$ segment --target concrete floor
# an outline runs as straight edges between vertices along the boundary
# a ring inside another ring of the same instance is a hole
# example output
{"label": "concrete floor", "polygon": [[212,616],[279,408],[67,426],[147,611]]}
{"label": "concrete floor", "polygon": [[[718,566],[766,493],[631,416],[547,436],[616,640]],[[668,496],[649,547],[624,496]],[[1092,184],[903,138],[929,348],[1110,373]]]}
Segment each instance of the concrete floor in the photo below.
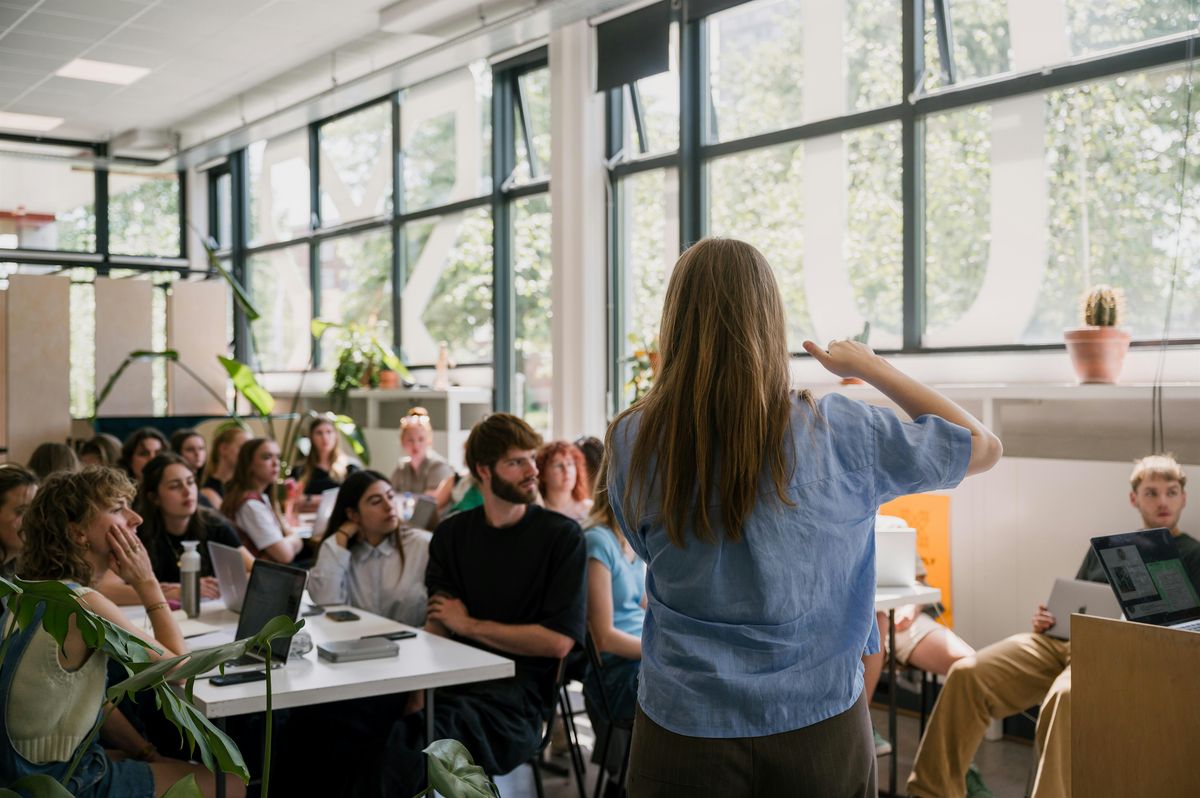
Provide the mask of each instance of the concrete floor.
{"label": "concrete floor", "polygon": [[[1007,740],[984,742],[977,753],[976,762],[994,798],[1023,798],[1027,779],[1033,759],[1033,748],[1024,741]],[[904,796],[904,784],[912,764],[918,740],[918,718],[901,714],[898,718],[899,753],[898,768],[898,793]],[[495,780],[504,798],[536,798],[530,768],[524,767]],[[579,798],[573,777],[560,777],[543,769],[543,780],[547,798]],[[594,739],[585,713],[575,717],[585,752],[585,758],[589,758]],[[878,759],[880,790],[886,790],[889,764],[886,756]],[[597,767],[589,762],[586,781],[587,798],[591,798],[597,776]],[[872,715],[879,730],[886,730],[886,709],[872,707]],[[569,758],[565,755],[552,757],[554,762],[569,768]]]}

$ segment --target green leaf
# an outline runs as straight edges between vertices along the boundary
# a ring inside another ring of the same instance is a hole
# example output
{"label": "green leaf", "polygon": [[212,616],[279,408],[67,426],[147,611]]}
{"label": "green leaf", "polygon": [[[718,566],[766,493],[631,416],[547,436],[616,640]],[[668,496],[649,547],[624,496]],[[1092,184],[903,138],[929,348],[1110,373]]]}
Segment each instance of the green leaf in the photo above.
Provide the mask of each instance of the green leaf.
{"label": "green leaf", "polygon": [[189,221],[188,225],[196,234],[205,252],[210,269],[218,273],[227,283],[231,289],[235,303],[241,308],[250,323],[260,318],[260,314],[253,304],[243,286],[220,262],[216,255],[216,251],[211,240],[202,235]]}
{"label": "green leaf", "polygon": [[12,612],[18,630],[30,627],[39,605],[45,605],[42,626],[55,640],[61,648],[69,629],[69,621],[73,618],[86,646],[101,650],[123,663],[148,663],[150,659],[149,650],[158,651],[151,644],[96,614],[83,605],[70,587],[56,580],[28,581],[13,576],[12,580],[0,579],[0,598],[8,596],[8,609]]}
{"label": "green leaf", "polygon": [[227,371],[235,388],[252,406],[261,416],[266,417],[273,411],[275,404],[275,399],[268,391],[259,384],[252,370],[246,365],[235,359],[218,355],[219,360]]}
{"label": "green leaf", "polygon": [[339,432],[347,441],[358,458],[362,460],[365,465],[370,465],[370,457],[369,448],[361,430],[352,417],[344,415],[335,415],[333,423]]}
{"label": "green leaf", "polygon": [[310,330],[311,334],[314,339],[320,339],[325,332],[330,329],[344,329],[344,325],[317,318],[312,320],[310,324]]}
{"label": "green leaf", "polygon": [[163,794],[162,798],[203,798],[203,794],[200,789],[195,779],[195,775],[190,773],[174,784]]}
{"label": "green leaf", "polygon": [[423,752],[427,754],[429,786],[444,798],[494,798],[500,794],[482,768],[474,763],[470,754],[461,742],[449,738],[433,741]]}
{"label": "green leaf", "polygon": [[66,788],[53,778],[44,774],[35,774],[23,777],[10,784],[7,789],[0,789],[0,798],[25,798],[73,798],[71,794]]}

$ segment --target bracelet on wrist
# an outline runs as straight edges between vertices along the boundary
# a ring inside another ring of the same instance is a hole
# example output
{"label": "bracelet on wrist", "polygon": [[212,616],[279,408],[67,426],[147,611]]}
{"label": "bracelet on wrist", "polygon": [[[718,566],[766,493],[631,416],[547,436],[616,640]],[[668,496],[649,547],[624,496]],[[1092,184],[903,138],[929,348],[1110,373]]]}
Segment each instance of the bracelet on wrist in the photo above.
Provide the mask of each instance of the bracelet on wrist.
{"label": "bracelet on wrist", "polygon": [[159,609],[169,608],[168,602],[164,601],[146,606],[146,613],[149,614],[149,613]]}

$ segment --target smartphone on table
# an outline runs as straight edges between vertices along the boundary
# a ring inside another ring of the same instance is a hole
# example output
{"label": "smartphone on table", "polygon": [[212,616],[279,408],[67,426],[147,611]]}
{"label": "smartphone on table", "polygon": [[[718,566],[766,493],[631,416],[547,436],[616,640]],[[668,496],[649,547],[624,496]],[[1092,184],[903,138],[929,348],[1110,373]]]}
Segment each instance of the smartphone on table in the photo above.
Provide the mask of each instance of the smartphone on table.
{"label": "smartphone on table", "polygon": [[346,610],[333,610],[325,613],[325,617],[332,621],[338,622],[355,621],[360,620],[360,616],[353,612]]}

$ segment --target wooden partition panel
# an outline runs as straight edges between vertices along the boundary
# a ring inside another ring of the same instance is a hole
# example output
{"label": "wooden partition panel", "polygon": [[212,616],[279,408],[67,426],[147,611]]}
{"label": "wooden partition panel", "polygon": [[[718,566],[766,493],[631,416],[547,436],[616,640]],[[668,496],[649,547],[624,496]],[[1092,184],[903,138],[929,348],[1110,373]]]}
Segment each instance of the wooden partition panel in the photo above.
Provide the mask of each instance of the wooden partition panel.
{"label": "wooden partition panel", "polygon": [[53,275],[13,275],[8,281],[5,346],[6,418],[8,434],[8,461],[24,463],[39,443],[46,441],[66,442],[71,429],[69,374],[70,352],[70,281],[68,277]]}
{"label": "wooden partition panel", "polygon": [[1072,621],[1072,793],[1077,796],[1195,796],[1199,789],[1195,767],[1200,728],[1200,634],[1074,614]]}
{"label": "wooden partition panel", "polygon": [[[152,298],[154,287],[148,280],[96,278],[95,283],[95,343],[96,347],[95,380],[97,395],[131,351],[152,349]],[[148,361],[130,363],[98,411],[103,416],[152,415],[154,411],[152,391],[152,364]]]}
{"label": "wooden partition panel", "polygon": [[[227,375],[217,359],[217,355],[228,354],[227,328],[228,308],[228,290],[224,282],[216,279],[197,282],[178,282],[173,285],[167,308],[167,347],[179,352],[180,360],[219,396],[225,396],[228,383]],[[169,412],[173,415],[224,415],[228,410],[203,385],[175,364],[170,364],[168,372],[169,386]]]}

